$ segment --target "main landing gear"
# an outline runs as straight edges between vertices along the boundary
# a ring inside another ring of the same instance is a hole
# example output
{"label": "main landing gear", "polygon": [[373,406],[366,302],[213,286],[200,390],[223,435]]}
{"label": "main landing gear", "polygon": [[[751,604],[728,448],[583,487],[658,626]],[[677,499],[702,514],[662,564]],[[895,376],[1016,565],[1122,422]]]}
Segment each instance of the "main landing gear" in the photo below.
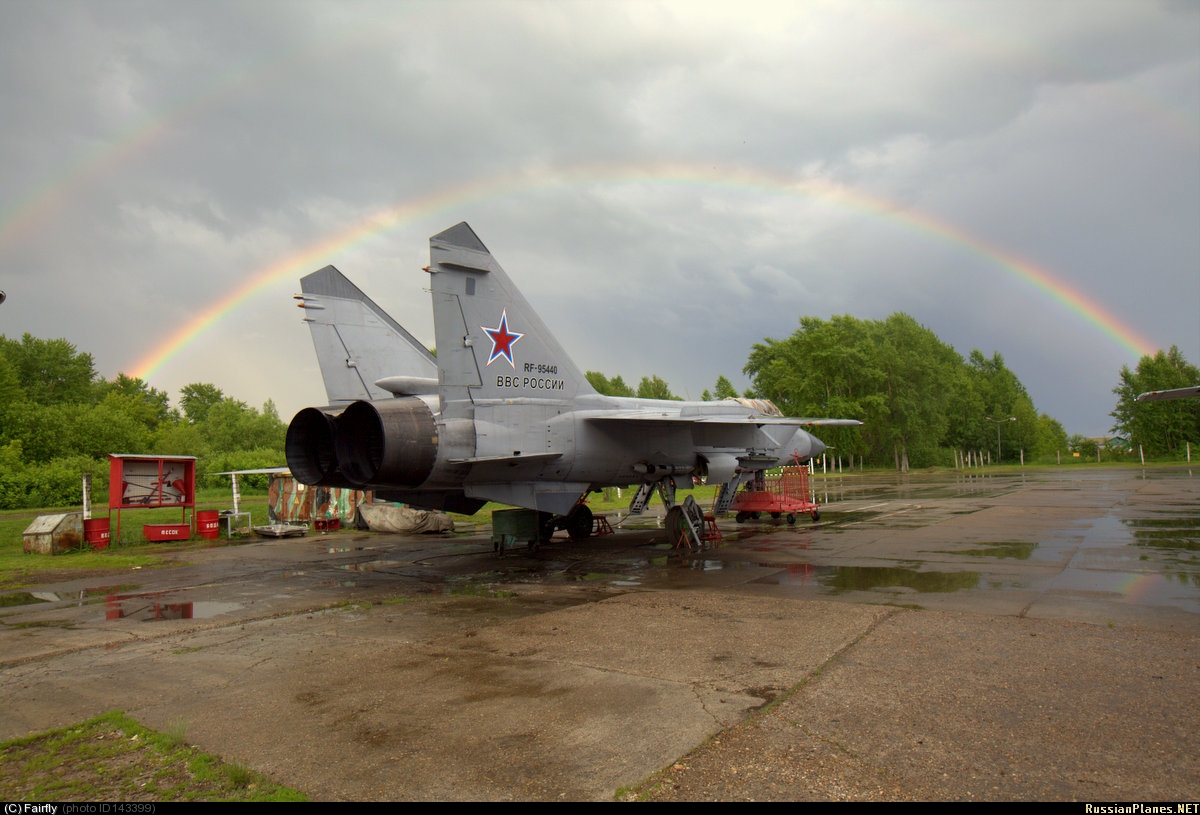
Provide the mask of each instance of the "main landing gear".
{"label": "main landing gear", "polygon": [[548,541],[555,531],[561,529],[566,530],[571,540],[584,540],[592,535],[594,523],[594,516],[589,506],[581,500],[565,516],[555,516],[549,513],[539,513],[542,517],[542,542]]}

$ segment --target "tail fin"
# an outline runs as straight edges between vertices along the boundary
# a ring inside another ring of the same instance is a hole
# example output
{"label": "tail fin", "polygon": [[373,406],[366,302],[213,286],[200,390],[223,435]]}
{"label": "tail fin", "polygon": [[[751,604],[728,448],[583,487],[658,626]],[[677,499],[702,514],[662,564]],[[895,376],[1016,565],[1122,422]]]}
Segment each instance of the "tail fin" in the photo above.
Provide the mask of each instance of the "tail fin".
{"label": "tail fin", "polygon": [[305,310],[305,321],[309,326],[330,405],[345,404],[359,399],[374,400],[411,392],[436,393],[437,366],[433,354],[334,267],[327,266],[302,278],[298,305]]}
{"label": "tail fin", "polygon": [[540,398],[569,400],[579,394],[594,392],[580,371],[467,223],[463,222],[430,238],[432,290],[438,366],[443,407],[461,400]]}

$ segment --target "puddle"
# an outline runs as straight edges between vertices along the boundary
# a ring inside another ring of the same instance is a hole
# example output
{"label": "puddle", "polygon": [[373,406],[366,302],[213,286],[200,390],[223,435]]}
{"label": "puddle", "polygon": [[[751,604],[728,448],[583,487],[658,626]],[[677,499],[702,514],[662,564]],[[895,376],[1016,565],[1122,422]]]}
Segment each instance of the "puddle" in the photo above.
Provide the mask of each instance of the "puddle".
{"label": "puddle", "polygon": [[855,591],[909,591],[919,593],[946,593],[975,588],[979,585],[980,577],[977,572],[922,572],[914,569],[895,567],[830,567],[796,564],[754,582],[785,586],[819,586],[828,593],[839,594]]}
{"label": "puddle", "polygon": [[16,592],[14,593],[0,595],[0,608],[5,608],[29,605],[36,603],[51,601],[43,593]]}
{"label": "puddle", "polygon": [[1160,519],[1137,518],[1124,520],[1124,524],[1133,532],[1134,544],[1138,546],[1153,547],[1157,549],[1173,549],[1193,552],[1200,551],[1200,518],[1188,517],[1171,517]]}
{"label": "puddle", "polygon": [[105,597],[105,621],[121,620],[154,621],[189,619],[205,619],[233,612],[243,607],[241,603],[208,601],[189,601],[171,602],[177,598],[171,596],[172,592],[153,592],[138,594],[111,594]]}
{"label": "puddle", "polygon": [[979,573],[970,571],[958,572],[941,572],[937,571],[923,572],[908,568],[888,567],[835,567],[829,572],[817,576],[825,587],[834,593],[871,590],[904,588],[920,593],[944,593],[973,588],[979,584]]}
{"label": "puddle", "polygon": [[939,554],[960,554],[972,557],[985,557],[1002,559],[1009,558],[1024,560],[1029,559],[1038,544],[1034,542],[1011,541],[1009,542],[983,543],[981,548],[966,550],[958,552],[939,552]]}
{"label": "puddle", "polygon": [[1172,607],[1195,613],[1200,613],[1200,598],[1195,591],[1200,585],[1200,575],[1187,575],[1179,574],[1171,576],[1158,573],[1141,573],[1087,570],[1070,572],[1060,576],[1054,582],[1054,591],[1071,594],[1118,597],[1123,603],[1157,607]]}
{"label": "puddle", "polygon": [[794,587],[817,586],[817,568],[809,564],[790,564],[783,570],[754,582],[776,585]]}
{"label": "puddle", "polygon": [[394,572],[404,567],[412,566],[412,563],[407,561],[387,560],[376,560],[354,563],[337,564],[335,568],[343,570],[363,573],[384,572]]}

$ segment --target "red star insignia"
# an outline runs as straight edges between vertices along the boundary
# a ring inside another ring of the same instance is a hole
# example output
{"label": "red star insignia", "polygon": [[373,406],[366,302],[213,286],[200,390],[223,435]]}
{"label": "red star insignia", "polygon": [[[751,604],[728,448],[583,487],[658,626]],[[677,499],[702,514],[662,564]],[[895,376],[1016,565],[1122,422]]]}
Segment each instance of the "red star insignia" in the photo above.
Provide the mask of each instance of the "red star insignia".
{"label": "red star insignia", "polygon": [[523,337],[523,333],[510,332],[507,326],[507,316],[505,308],[497,328],[480,327],[492,341],[493,347],[486,365],[490,365],[497,357],[504,357],[515,370],[515,364],[512,352],[512,346]]}

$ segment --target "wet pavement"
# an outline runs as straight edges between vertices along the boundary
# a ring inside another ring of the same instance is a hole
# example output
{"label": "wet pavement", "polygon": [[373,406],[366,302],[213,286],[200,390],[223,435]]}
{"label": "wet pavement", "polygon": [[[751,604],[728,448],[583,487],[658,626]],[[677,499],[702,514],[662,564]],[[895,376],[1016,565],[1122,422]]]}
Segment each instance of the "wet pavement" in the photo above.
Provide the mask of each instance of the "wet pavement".
{"label": "wet pavement", "polygon": [[180,565],[4,593],[0,616],[0,738],[12,738],[121,708],[156,729],[185,726],[187,740],[324,800],[609,800],[630,787],[653,799],[910,800],[1195,800],[1200,777],[1200,471],[1172,468],[1069,468],[997,475],[964,473],[816,477],[821,521],[720,521],[721,538],[696,551],[673,549],[655,517],[626,520],[613,535],[496,555],[486,525],[466,534],[413,537],[356,532],[180,551]]}

